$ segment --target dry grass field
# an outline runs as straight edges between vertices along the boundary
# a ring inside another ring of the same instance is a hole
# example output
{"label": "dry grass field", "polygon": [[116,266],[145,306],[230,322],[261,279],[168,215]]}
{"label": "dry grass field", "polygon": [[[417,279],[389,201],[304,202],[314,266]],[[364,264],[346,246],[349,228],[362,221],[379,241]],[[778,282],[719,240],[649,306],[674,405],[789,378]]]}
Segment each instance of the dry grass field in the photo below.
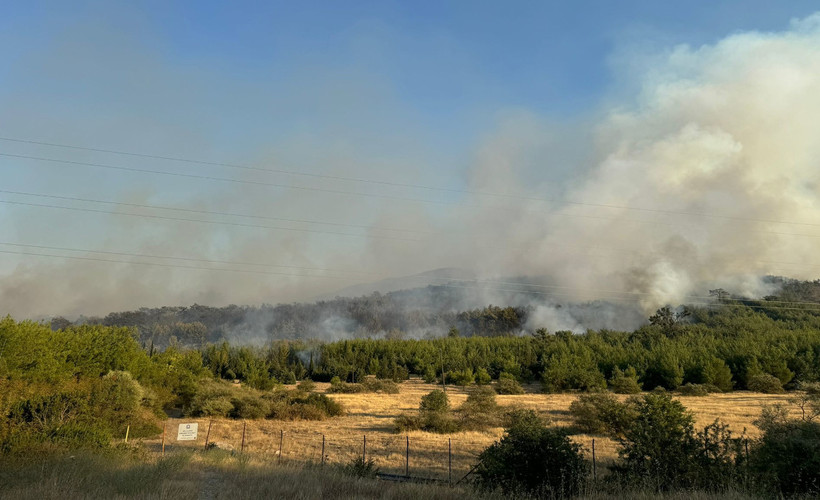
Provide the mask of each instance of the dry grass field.
{"label": "dry grass field", "polygon": [[[484,432],[467,432],[445,435],[417,431],[398,435],[393,428],[393,418],[404,412],[416,412],[421,397],[437,387],[417,380],[400,383],[400,394],[331,394],[332,398],[342,403],[347,411],[346,415],[322,421],[277,421],[273,420],[241,421],[222,419],[168,419],[165,450],[170,453],[203,447],[209,423],[211,427],[209,441],[222,447],[240,450],[245,425],[245,453],[260,463],[295,464],[321,463],[323,434],[325,441],[326,463],[343,464],[361,455],[366,435],[366,456],[373,459],[382,472],[404,474],[407,441],[410,447],[409,460],[410,475],[447,480],[449,474],[448,445],[452,451],[452,480],[456,481],[467,473],[482,450],[500,437],[503,429],[497,428]],[[759,432],[752,422],[759,416],[762,405],[788,401],[788,395],[771,395],[742,392],[677,398],[695,414],[698,428],[719,418],[738,434],[744,431],[753,438]],[[501,406],[533,409],[548,417],[553,424],[567,426],[572,423],[568,408],[578,395],[537,393],[538,387],[533,385],[524,395],[497,396]],[[616,442],[604,436],[576,435],[572,438],[584,446],[590,457],[593,438],[600,471],[617,456]],[[199,423],[199,435],[196,441],[176,442],[177,424],[195,421]],[[453,407],[457,407],[467,398],[464,388],[448,387],[447,392]],[[160,438],[144,440],[150,450],[159,451]],[[316,391],[325,391],[329,384],[317,384]],[[279,457],[280,438],[283,453]]]}

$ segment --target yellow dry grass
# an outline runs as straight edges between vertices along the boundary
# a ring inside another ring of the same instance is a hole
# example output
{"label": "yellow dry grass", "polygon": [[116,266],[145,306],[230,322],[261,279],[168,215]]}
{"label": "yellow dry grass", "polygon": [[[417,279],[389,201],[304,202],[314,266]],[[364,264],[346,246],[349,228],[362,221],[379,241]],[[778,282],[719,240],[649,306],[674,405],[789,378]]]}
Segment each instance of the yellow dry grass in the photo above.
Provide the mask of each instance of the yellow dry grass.
{"label": "yellow dry grass", "polygon": [[[410,446],[409,466],[411,475],[446,479],[449,473],[448,446],[452,447],[452,476],[455,481],[468,472],[480,452],[500,437],[504,430],[496,428],[483,432],[467,432],[445,435],[416,431],[400,435],[394,431],[393,420],[402,413],[411,413],[417,410],[421,397],[438,387],[415,379],[400,384],[400,394],[330,394],[332,398],[343,404],[347,412],[345,416],[319,421],[291,421],[259,420],[246,422],[224,419],[168,419],[166,443],[168,452],[203,446],[210,422],[209,442],[240,450],[245,425],[245,452],[262,462],[285,463],[321,462],[323,435],[325,439],[325,456],[328,463],[345,463],[361,455],[366,435],[367,458],[372,458],[383,472],[404,474],[407,440]],[[696,416],[696,425],[700,428],[720,417],[736,435],[744,431],[752,438],[759,433],[753,422],[759,415],[763,405],[787,401],[788,396],[736,392],[702,397],[676,397]],[[527,394],[497,396],[499,406],[533,409],[547,417],[556,425],[568,426],[573,423],[568,411],[570,405],[578,396],[574,394],[541,394],[534,385]],[[594,439],[597,459],[602,468],[617,457],[617,445],[610,437],[583,435],[574,435],[572,439],[584,446],[589,457]],[[199,422],[198,441],[176,442],[177,425],[184,422]],[[452,406],[456,408],[467,398],[464,388],[448,387],[447,392]],[[145,441],[153,450],[159,450],[159,438]],[[317,384],[316,391],[326,391],[329,384]],[[282,453],[279,457],[280,438]]]}

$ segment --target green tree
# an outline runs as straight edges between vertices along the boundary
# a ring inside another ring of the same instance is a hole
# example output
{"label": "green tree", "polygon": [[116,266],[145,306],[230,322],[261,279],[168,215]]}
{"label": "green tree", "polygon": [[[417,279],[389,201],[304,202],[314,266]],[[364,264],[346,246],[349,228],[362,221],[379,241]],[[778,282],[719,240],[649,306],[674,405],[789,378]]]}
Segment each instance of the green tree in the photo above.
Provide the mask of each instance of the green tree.
{"label": "green tree", "polygon": [[501,439],[483,451],[479,457],[479,463],[475,470],[477,484],[484,489],[491,490],[500,489],[506,495],[528,494],[538,498],[567,498],[577,494],[588,475],[588,466],[583,457],[580,445],[572,442],[563,430],[549,427],[531,410],[523,410],[514,414]]}

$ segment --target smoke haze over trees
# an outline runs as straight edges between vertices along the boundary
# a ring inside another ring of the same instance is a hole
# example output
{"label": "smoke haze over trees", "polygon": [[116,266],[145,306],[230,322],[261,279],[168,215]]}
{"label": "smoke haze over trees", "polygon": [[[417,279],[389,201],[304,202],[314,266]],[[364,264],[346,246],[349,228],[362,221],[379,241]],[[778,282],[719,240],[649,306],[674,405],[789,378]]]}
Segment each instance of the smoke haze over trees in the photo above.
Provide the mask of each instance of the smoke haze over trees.
{"label": "smoke haze over trees", "polygon": [[[462,115],[447,107],[445,123],[471,123],[470,130],[445,134],[436,128],[445,98],[427,109],[405,97],[401,79],[363,69],[385,64],[378,49],[397,50],[388,34],[364,25],[340,35],[338,64],[312,65],[293,54],[295,67],[271,55],[278,65],[255,72],[223,61],[169,60],[161,37],[147,36],[133,8],[111,7],[108,16],[46,19],[42,26],[60,25],[46,38],[17,31],[24,53],[10,59],[0,96],[4,119],[0,136],[153,155],[149,158],[4,140],[2,225],[9,228],[0,263],[0,306],[16,317],[103,315],[110,311],[193,303],[215,306],[308,301],[351,285],[445,267],[462,267],[484,280],[517,275],[543,278],[563,301],[631,300],[647,315],[662,305],[684,303],[702,290],[722,288],[750,297],[770,293],[758,277],[773,274],[815,279],[820,262],[816,246],[820,216],[820,145],[815,137],[820,110],[820,15],[803,15],[770,31],[735,29],[696,45],[661,43],[652,50],[610,45],[606,83],[588,106],[563,115],[508,98],[474,104]],[[452,78],[477,92],[483,88],[454,52],[413,45],[416,54],[438,53],[448,61],[428,73],[439,83]],[[166,160],[161,156],[205,160],[207,164]]]}

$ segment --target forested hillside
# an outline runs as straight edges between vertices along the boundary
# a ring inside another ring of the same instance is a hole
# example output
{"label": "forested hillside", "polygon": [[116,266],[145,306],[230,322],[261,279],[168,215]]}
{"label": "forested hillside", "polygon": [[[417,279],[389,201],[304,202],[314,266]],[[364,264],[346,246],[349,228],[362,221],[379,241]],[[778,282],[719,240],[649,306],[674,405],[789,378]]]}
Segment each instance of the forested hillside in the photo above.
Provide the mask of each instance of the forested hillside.
{"label": "forested hillside", "polygon": [[225,341],[235,344],[263,345],[274,340],[315,340],[330,341],[368,337],[395,338],[434,338],[447,335],[454,326],[461,336],[506,336],[532,332],[539,328],[584,330],[606,328],[632,329],[646,320],[636,305],[596,301],[580,303],[560,303],[543,296],[524,293],[494,298],[504,300],[504,306],[495,306],[485,297],[447,286],[429,286],[422,288],[350,298],[342,297],[319,302],[253,306],[210,307],[196,304],[189,307],[142,308],[134,311],[114,312],[104,317],[82,317],[72,322],[59,316],[50,321],[54,330],[68,326],[84,324],[133,327],[137,329],[139,342],[148,347],[164,348],[172,344],[195,348]]}

